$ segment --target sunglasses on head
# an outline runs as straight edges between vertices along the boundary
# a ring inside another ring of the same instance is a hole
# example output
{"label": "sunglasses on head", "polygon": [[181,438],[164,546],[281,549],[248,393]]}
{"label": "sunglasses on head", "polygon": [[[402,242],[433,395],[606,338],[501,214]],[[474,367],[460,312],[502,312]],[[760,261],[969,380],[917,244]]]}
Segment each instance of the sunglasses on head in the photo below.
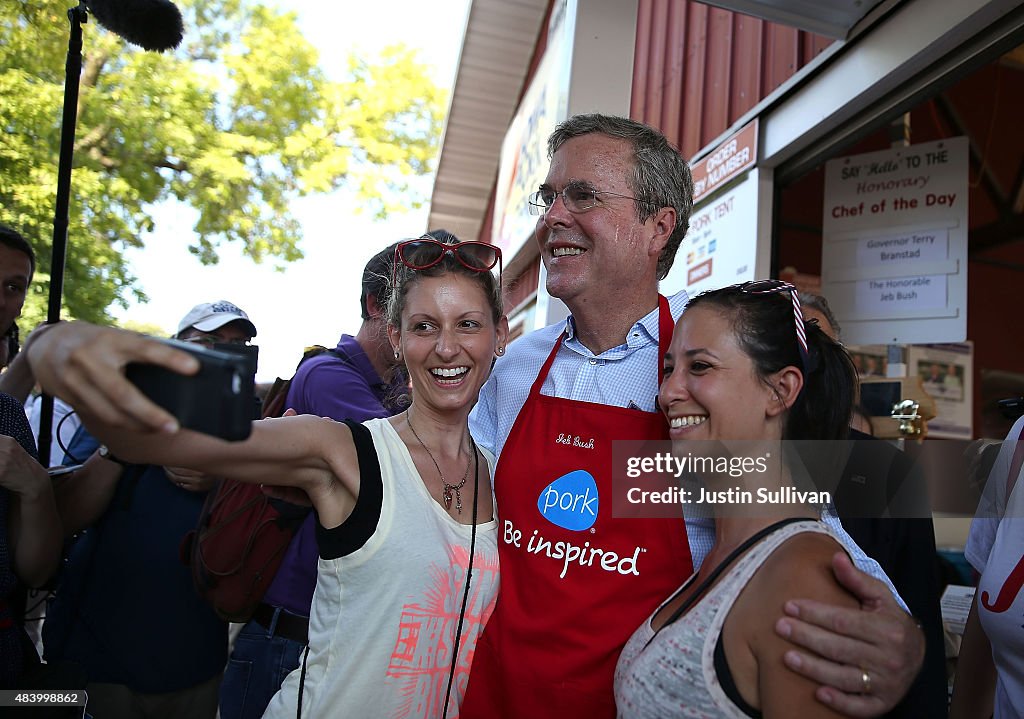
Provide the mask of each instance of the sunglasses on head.
{"label": "sunglasses on head", "polygon": [[801,358],[805,373],[808,371],[808,347],[802,309],[797,289],[793,284],[780,280],[767,279],[746,282],[733,286],[741,292],[749,294],[774,294],[787,291],[791,296],[797,339]]}
{"label": "sunglasses on head", "polygon": [[399,262],[407,268],[418,271],[427,269],[440,263],[446,254],[450,254],[462,265],[471,271],[480,272],[488,272],[497,264],[499,268],[499,287],[501,281],[502,257],[500,248],[490,244],[474,241],[468,241],[455,244],[446,244],[428,236],[400,243],[396,248],[393,266],[392,286],[394,286]]}

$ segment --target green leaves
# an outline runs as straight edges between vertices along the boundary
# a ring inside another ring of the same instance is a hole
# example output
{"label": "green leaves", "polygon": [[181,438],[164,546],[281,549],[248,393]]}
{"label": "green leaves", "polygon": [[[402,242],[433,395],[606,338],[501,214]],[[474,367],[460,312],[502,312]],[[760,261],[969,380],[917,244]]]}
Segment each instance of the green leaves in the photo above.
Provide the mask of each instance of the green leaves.
{"label": "green leaves", "polygon": [[[69,316],[105,322],[109,305],[140,295],[120,253],[128,246],[142,246],[154,228],[151,205],[174,198],[195,210],[193,253],[204,263],[216,263],[221,244],[237,241],[254,261],[290,262],[301,257],[301,230],[288,208],[294,197],[348,187],[358,192],[368,211],[380,217],[420,205],[425,199],[413,178],[432,172],[447,99],[411,50],[391,46],[378,57],[351,57],[344,78],[329,81],[314,49],[300,34],[294,16],[248,0],[179,0],[186,24],[186,39],[174,54],[149,53],[133,48],[92,22],[86,24],[73,176],[64,305]],[[32,326],[45,312],[68,34],[67,3],[55,0],[0,0],[0,220],[23,232],[38,250],[38,270],[22,327]]]}

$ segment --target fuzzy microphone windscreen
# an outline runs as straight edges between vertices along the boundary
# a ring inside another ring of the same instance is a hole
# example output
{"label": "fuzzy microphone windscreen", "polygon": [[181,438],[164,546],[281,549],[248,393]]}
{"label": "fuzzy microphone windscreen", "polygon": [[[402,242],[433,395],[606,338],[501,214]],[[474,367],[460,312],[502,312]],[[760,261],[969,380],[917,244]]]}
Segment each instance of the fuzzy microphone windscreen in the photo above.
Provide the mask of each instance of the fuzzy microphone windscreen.
{"label": "fuzzy microphone windscreen", "polygon": [[179,9],[170,0],[85,0],[86,6],[100,24],[126,40],[147,50],[162,51],[173,49],[179,45],[183,36],[183,21]]}

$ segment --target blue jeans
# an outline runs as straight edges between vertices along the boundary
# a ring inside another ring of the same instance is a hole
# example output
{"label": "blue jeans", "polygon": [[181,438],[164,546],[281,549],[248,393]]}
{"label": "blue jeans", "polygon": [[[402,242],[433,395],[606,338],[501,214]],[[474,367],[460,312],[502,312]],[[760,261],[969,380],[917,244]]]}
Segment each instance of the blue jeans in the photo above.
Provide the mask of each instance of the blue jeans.
{"label": "blue jeans", "polygon": [[254,621],[248,621],[236,639],[220,688],[220,719],[261,719],[270,701],[288,674],[299,666],[305,644],[271,634],[270,630]]}

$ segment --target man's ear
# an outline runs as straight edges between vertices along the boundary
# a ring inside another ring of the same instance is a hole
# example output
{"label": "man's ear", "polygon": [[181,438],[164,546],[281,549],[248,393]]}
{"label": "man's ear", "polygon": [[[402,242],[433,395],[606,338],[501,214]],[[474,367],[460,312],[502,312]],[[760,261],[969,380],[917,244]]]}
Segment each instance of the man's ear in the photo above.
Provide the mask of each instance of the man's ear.
{"label": "man's ear", "polygon": [[365,302],[368,313],[371,319],[378,319],[382,317],[385,311],[378,301],[376,296],[368,293],[365,297]]}
{"label": "man's ear", "polygon": [[653,230],[653,234],[651,240],[648,251],[650,256],[659,256],[664,249],[676,227],[676,218],[677,216],[675,208],[669,207],[662,207],[654,216],[648,220]]}
{"label": "man's ear", "polygon": [[768,380],[773,390],[776,401],[769,404],[767,412],[769,417],[776,416],[791,407],[795,402],[803,386],[803,376],[800,370],[793,366],[787,366],[770,376]]}

